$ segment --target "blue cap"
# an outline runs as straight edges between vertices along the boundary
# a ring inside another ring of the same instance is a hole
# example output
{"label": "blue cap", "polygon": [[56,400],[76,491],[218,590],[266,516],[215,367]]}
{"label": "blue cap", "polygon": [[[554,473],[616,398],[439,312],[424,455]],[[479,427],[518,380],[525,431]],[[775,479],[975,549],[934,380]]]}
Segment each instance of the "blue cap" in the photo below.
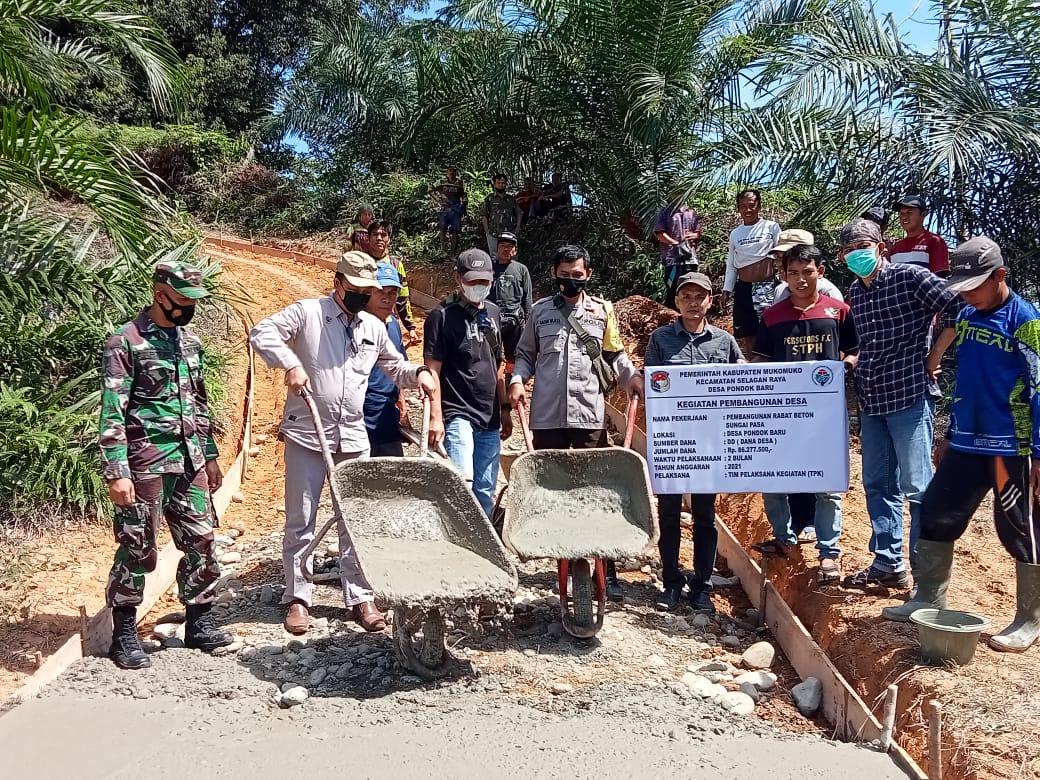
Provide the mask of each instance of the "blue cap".
{"label": "blue cap", "polygon": [[382,288],[391,287],[401,288],[403,286],[397,269],[389,263],[383,262],[379,262],[377,265],[376,279]]}

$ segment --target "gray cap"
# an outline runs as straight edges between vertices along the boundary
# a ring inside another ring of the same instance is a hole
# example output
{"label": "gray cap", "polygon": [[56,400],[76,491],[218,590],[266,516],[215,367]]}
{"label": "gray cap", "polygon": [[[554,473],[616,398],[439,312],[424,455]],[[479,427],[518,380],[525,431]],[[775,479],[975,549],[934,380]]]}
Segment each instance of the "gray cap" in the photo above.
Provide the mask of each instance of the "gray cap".
{"label": "gray cap", "polygon": [[855,218],[841,228],[839,235],[839,244],[843,246],[860,241],[868,241],[876,243],[880,243],[883,239],[880,225],[874,221],[861,218]]}
{"label": "gray cap", "polygon": [[684,286],[691,284],[701,287],[710,293],[714,290],[711,280],[705,274],[696,272],[691,272],[678,277],[676,288],[676,294]]}
{"label": "gray cap", "polygon": [[471,281],[483,278],[493,282],[494,277],[493,266],[490,256],[482,250],[477,248],[470,248],[459,254],[456,264],[456,270],[464,280]]}
{"label": "gray cap", "polygon": [[503,242],[512,243],[515,247],[518,243],[517,237],[511,232],[500,232],[497,237],[498,242]]}
{"label": "gray cap", "polygon": [[987,237],[979,236],[964,242],[949,253],[950,273],[946,283],[947,289],[957,293],[975,289],[985,282],[995,270],[1006,267],[998,244]]}

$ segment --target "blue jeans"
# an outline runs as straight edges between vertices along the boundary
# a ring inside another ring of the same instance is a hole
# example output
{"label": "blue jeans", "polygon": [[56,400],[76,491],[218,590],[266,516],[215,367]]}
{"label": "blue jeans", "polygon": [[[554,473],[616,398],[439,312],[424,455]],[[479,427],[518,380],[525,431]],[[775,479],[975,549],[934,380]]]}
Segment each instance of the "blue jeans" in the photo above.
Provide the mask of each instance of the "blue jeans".
{"label": "blue jeans", "polygon": [[910,532],[910,561],[912,570],[916,562],[916,551],[921,525],[921,504],[924,493],[933,475],[932,454],[934,400],[923,394],[911,407],[894,413],[877,415],[861,414],[861,440],[862,478],[872,530],[869,550],[876,555],[872,566],[879,571],[895,573],[906,570],[903,555],[903,498],[909,503],[911,523]]}
{"label": "blue jeans", "polygon": [[451,420],[446,424],[445,439],[445,448],[450,459],[472,485],[472,491],[486,514],[490,519],[494,506],[494,492],[498,476],[500,445],[500,432],[496,430],[483,430],[473,425],[469,420],[458,417]]}
{"label": "blue jeans", "polygon": [[[815,498],[815,527],[817,538],[818,559],[837,559],[840,553],[839,543],[842,527],[841,522],[841,493],[816,493]],[[796,545],[798,541],[797,536],[792,527],[792,517],[787,494],[762,494],[765,508],[775,539],[789,545]]]}
{"label": "blue jeans", "polygon": [[441,212],[439,216],[438,223],[439,228],[457,234],[461,232],[461,223],[463,211],[462,204],[447,205]]}

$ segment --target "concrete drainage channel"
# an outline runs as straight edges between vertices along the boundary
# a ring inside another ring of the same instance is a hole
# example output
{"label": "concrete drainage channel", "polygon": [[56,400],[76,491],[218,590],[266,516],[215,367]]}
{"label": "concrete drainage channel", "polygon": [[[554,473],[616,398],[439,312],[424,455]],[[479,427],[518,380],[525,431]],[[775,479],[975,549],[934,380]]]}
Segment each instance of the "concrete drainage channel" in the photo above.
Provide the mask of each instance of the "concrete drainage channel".
{"label": "concrete drainage channel", "polygon": [[[747,693],[767,698],[776,678],[767,671],[773,649],[742,623],[720,615],[721,642],[700,642],[706,618],[612,613],[599,643],[583,643],[564,638],[553,620],[552,573],[521,565],[522,580],[511,618],[453,614],[460,673],[430,685],[395,668],[388,636],[365,634],[341,618],[334,593],[315,609],[315,629],[301,642],[281,630],[278,586],[234,583],[217,608],[244,639],[237,652],[214,657],[183,650],[155,654],[153,668],[135,673],[117,671],[105,658],[86,658],[74,664],[38,697],[0,719],[0,749],[13,776],[51,776],[71,770],[84,777],[137,777],[143,762],[156,777],[182,775],[187,754],[203,756],[197,776],[253,771],[262,777],[324,770],[345,758],[369,777],[394,777],[409,769],[447,775],[558,777],[564,760],[574,776],[621,777],[664,771],[692,777],[746,777],[766,771],[777,777],[925,777],[896,745],[887,756],[879,751],[786,734],[757,717],[740,715],[740,704],[720,683],[741,686]],[[820,707],[843,740],[869,742],[879,736],[880,727],[786,607],[763,582],[725,527],[721,551],[800,676],[818,678],[805,692],[820,695]],[[279,557],[278,533],[238,544],[243,564]],[[62,734],[63,751],[38,751],[40,725]],[[275,251],[269,254],[327,268],[328,261]],[[26,699],[48,683],[38,674],[22,692]],[[638,678],[611,671],[633,665],[633,657],[644,668]],[[117,764],[97,745],[110,745],[120,736]],[[226,243],[224,248],[263,253],[265,248]],[[665,628],[660,634],[645,631],[647,616]],[[698,651],[714,653],[720,660],[697,661]],[[413,290],[418,306],[434,303]],[[155,717],[170,716],[158,730]],[[351,739],[346,755],[341,740]]]}

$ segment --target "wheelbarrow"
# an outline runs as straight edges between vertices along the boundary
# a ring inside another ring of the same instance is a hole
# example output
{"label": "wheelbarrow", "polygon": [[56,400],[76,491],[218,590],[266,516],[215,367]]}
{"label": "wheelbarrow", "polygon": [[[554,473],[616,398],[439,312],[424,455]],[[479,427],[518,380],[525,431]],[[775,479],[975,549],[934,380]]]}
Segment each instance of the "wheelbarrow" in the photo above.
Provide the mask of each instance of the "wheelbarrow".
{"label": "wheelbarrow", "polygon": [[591,638],[602,628],[606,609],[606,561],[645,554],[657,541],[659,532],[646,461],[630,448],[639,398],[630,401],[624,447],[571,450],[548,449],[535,452],[522,401],[517,410],[527,451],[511,464],[502,532],[503,542],[523,560],[557,558],[560,601],[560,618],[566,632],[577,638]]}
{"label": "wheelbarrow", "polygon": [[402,666],[425,680],[437,679],[449,671],[450,656],[445,644],[444,611],[466,603],[511,603],[517,584],[516,570],[463,476],[447,461],[431,459],[427,446],[430,417],[429,399],[424,397],[419,458],[376,458],[352,460],[334,464],[313,399],[305,392],[303,396],[311,413],[329,475],[334,514],[306,549],[301,566],[304,576],[311,581],[332,578],[327,575],[314,576],[310,564],[312,552],[332,526],[343,522],[363,574],[377,599],[393,608],[392,637],[395,654]]}

